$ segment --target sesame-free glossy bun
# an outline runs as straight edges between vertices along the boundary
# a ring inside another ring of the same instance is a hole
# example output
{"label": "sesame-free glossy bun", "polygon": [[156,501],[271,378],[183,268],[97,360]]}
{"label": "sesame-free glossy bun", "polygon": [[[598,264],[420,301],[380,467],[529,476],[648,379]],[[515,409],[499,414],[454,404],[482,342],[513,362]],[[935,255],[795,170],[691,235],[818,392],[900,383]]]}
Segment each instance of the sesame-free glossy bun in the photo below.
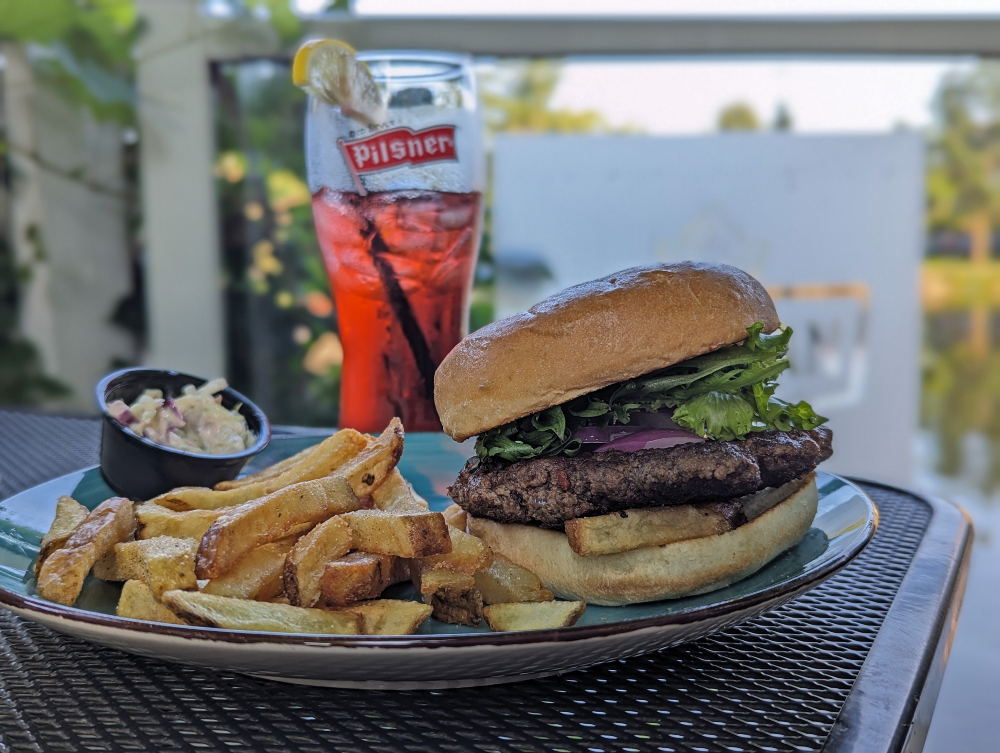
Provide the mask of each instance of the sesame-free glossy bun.
{"label": "sesame-free glossy bun", "polygon": [[743,340],[748,327],[761,321],[768,333],[780,325],[773,303],[763,286],[751,276],[732,266],[684,262],[632,268],[566,289],[523,312],[492,323],[463,339],[447,356],[435,373],[435,403],[445,432],[459,441],[617,382],[642,375]]}

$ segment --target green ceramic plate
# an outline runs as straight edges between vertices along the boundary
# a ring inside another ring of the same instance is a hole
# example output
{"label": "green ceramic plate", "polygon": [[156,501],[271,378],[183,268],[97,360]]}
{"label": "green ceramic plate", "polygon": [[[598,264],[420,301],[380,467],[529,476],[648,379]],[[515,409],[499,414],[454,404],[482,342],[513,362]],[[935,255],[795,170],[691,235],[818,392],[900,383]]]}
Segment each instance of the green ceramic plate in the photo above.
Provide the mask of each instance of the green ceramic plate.
{"label": "green ceramic plate", "polygon": [[[449,687],[510,681],[562,672],[687,641],[752,617],[822,582],[853,559],[873,536],[878,516],[868,496],[848,481],[819,472],[819,509],[814,525],[801,542],[752,576],[723,589],[694,597],[621,607],[590,606],[574,628],[494,634],[485,624],[476,628],[450,625],[430,619],[413,636],[316,636],[247,632],[137,622],[114,616],[120,585],[89,578],[75,607],[69,608],[38,599],[30,573],[40,540],[54,516],[56,498],[67,493],[91,509],[112,494],[95,467],[39,485],[0,503],[0,603],[21,615],[62,632],[135,653],[314,684],[381,687]],[[446,493],[472,448],[437,434],[409,434],[400,470],[433,509],[442,510],[450,503]],[[246,469],[249,474],[319,441],[321,436],[277,437]],[[410,586],[395,586],[386,595],[395,598],[413,598]]]}

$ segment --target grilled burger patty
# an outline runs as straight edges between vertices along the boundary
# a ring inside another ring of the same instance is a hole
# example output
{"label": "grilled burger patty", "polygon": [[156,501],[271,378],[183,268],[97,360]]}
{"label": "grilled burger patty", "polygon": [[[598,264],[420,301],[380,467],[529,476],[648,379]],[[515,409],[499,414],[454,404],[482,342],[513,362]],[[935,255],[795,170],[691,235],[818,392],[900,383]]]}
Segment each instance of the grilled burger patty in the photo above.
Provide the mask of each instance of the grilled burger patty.
{"label": "grilled burger patty", "polygon": [[448,491],[452,499],[470,514],[503,523],[518,523],[562,530],[566,520],[635,508],[725,500],[783,484],[808,473],[832,454],[832,431],[824,426],[810,431],[768,431],[756,433],[741,441],[713,441],[632,452],[583,453],[574,457],[550,457],[511,463],[470,461]]}

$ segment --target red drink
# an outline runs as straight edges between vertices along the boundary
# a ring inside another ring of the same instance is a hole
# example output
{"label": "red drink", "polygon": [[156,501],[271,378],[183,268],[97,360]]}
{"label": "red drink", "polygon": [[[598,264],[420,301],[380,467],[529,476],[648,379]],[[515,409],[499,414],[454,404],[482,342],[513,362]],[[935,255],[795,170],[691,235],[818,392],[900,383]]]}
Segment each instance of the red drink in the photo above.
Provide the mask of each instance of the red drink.
{"label": "red drink", "polygon": [[313,196],[313,215],[336,303],[339,330],[344,349],[339,425],[379,433],[397,415],[409,431],[441,431],[441,426],[433,402],[433,373],[437,366],[466,333],[469,294],[480,238],[481,194],[415,190],[390,191],[363,195],[324,188]]}

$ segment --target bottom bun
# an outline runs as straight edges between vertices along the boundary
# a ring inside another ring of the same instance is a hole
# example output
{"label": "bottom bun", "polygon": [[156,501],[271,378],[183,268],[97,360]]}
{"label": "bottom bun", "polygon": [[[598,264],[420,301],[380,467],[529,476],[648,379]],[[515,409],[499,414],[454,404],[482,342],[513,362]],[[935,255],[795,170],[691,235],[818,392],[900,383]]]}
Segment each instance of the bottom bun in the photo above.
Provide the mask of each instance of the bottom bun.
{"label": "bottom bun", "polygon": [[494,551],[535,573],[545,587],[561,598],[584,601],[599,605],[614,606],[694,595],[722,588],[749,576],[801,540],[809,529],[817,512],[818,494],[814,474],[809,474],[809,482],[760,516],[734,530],[721,534],[613,554],[582,557],[571,550],[565,533],[517,524],[503,524],[482,518],[468,517],[469,531],[485,541]]}

